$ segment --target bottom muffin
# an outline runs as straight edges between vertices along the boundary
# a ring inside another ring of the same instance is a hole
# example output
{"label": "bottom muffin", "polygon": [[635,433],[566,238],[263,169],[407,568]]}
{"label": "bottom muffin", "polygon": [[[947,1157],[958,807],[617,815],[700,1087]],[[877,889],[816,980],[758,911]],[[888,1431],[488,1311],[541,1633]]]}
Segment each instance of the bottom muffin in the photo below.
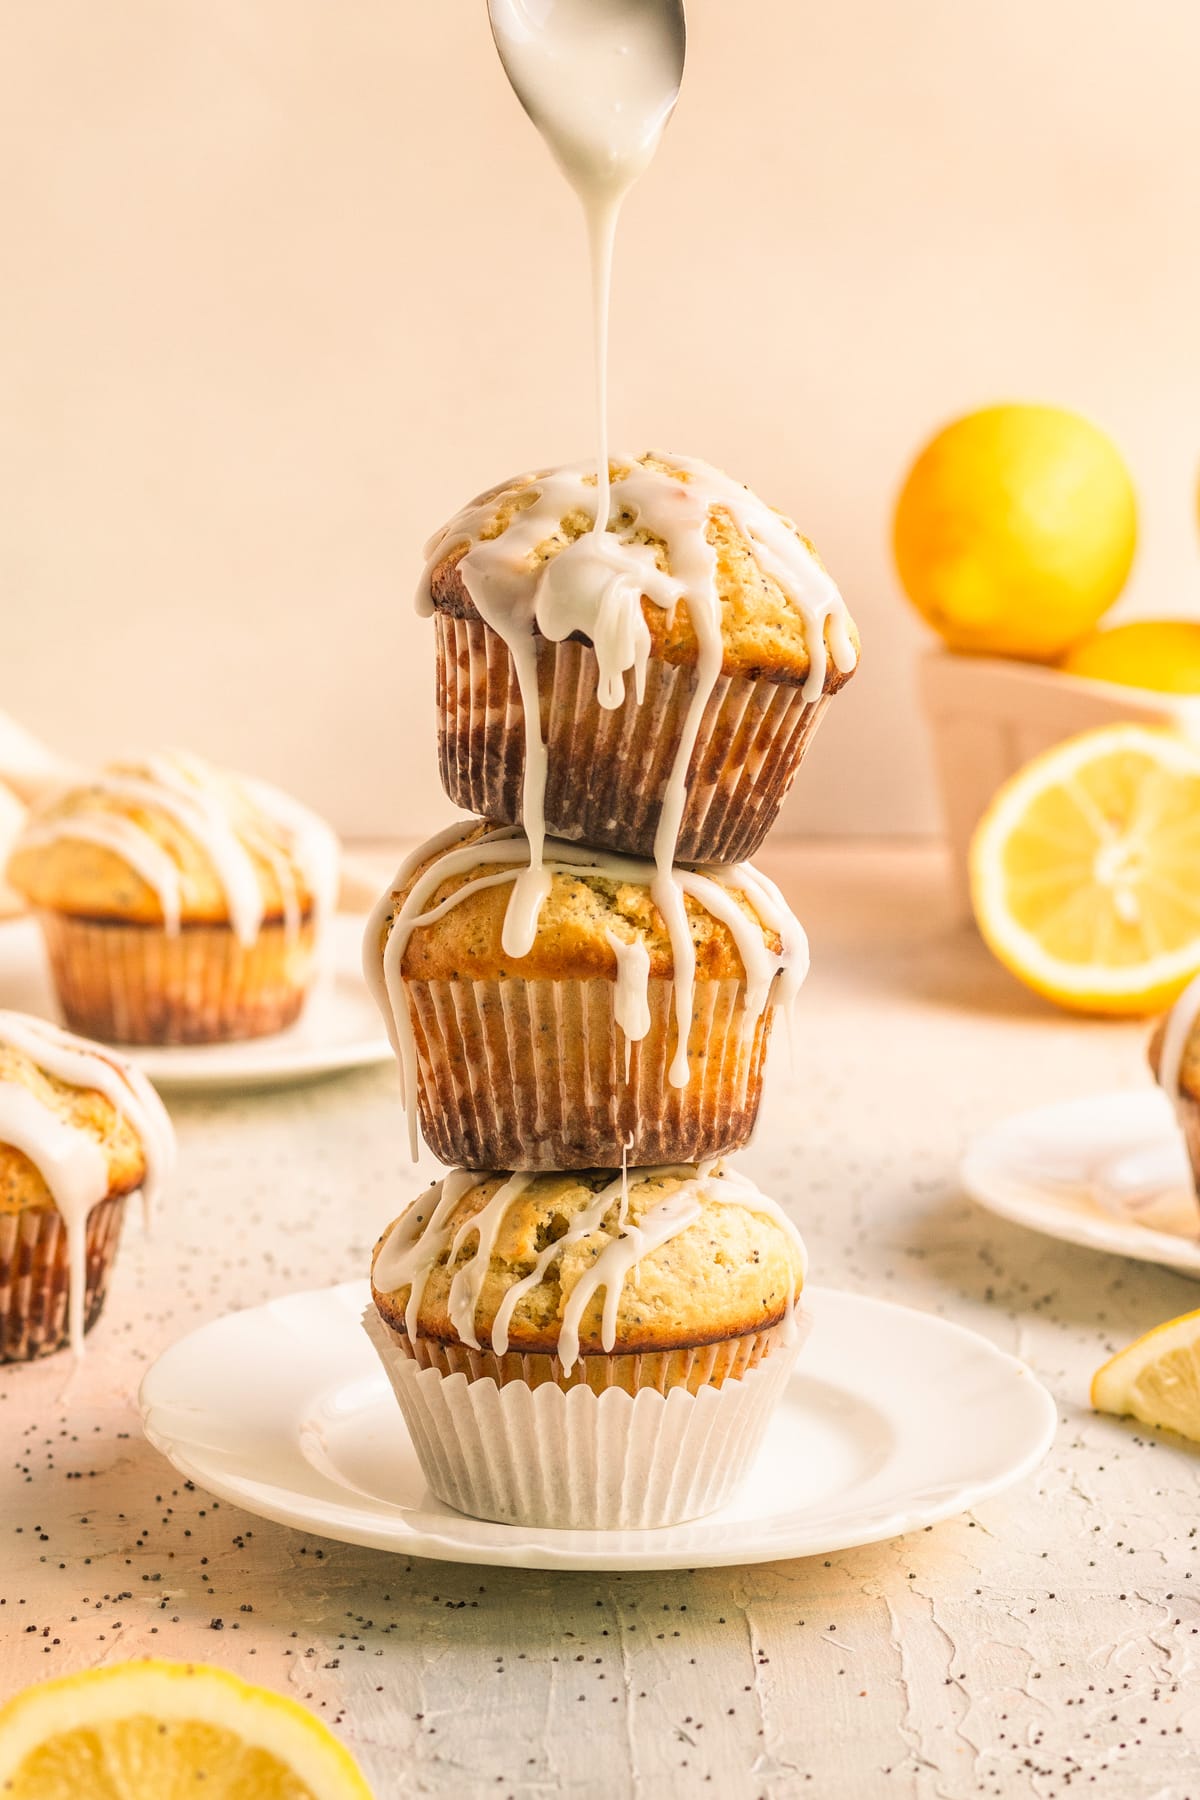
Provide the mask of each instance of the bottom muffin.
{"label": "bottom muffin", "polygon": [[650,1528],[704,1515],[726,1504],[749,1464],[800,1344],[796,1306],[807,1270],[803,1241],[779,1207],[733,1168],[720,1164],[613,1171],[507,1174],[454,1171],[412,1203],[376,1245],[366,1327],[396,1393],[431,1489],[457,1510],[502,1522],[591,1529]]}

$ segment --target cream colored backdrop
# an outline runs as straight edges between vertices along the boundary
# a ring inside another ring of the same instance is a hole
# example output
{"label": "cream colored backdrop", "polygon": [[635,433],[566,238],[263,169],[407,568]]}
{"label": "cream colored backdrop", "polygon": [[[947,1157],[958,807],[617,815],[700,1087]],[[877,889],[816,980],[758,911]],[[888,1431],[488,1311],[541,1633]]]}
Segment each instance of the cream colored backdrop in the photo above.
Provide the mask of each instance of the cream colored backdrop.
{"label": "cream colored backdrop", "polygon": [[[462,498],[514,468],[588,453],[591,435],[583,244],[572,200],[504,83],[478,0],[0,0],[0,704],[78,755],[152,741],[183,742],[294,786],[350,831],[427,830],[445,817],[433,760],[431,638],[410,610],[422,539]],[[863,626],[865,666],[828,721],[788,816],[801,830],[927,830],[936,816],[910,672],[920,633],[897,594],[886,548],[890,502],[908,452],[946,414],[998,397],[1048,398],[1091,411],[1124,445],[1144,498],[1144,535],[1130,607],[1184,611],[1200,601],[1191,491],[1200,438],[1200,10],[1192,0],[845,0],[689,0],[691,46],[685,91],[659,160],[630,202],[618,257],[611,412],[616,445],[673,444],[725,465],[793,514],[816,540]]]}

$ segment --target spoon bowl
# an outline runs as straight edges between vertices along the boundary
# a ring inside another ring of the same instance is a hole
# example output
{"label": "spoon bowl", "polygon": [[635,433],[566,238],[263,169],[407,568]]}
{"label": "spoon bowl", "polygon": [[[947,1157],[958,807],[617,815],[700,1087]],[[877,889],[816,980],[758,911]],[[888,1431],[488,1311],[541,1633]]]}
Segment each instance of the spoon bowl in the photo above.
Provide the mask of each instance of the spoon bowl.
{"label": "spoon bowl", "polygon": [[678,97],[686,55],[686,27],[683,0],[489,0],[489,19],[500,60],[522,106],[549,145],[573,185],[604,186],[616,195],[624,192],[647,167]]}

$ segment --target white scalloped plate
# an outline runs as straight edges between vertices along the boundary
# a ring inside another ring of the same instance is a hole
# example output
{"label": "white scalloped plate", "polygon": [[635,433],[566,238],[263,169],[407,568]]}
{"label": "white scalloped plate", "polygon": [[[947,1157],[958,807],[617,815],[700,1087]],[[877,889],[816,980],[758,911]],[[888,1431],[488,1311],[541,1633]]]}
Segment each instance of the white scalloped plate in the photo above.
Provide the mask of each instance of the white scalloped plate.
{"label": "white scalloped plate", "polygon": [[398,1407],[359,1321],[370,1292],[363,1282],[296,1294],[204,1325],[165,1352],[143,1379],[139,1399],[147,1438],[189,1479],[249,1511],[322,1536],[439,1560],[533,1568],[656,1569],[740,1564],[818,1554],[896,1536],[963,1511],[1032,1472],[1049,1447],[1057,1420],[1053,1400],[1025,1366],[973,1332],[907,1308],[834,1290],[805,1291],[814,1327],[737,1504],[705,1520],[648,1532],[571,1532],[497,1525],[460,1515],[434,1498],[427,1489]]}
{"label": "white scalloped plate", "polygon": [[[241,1089],[303,1081],[348,1069],[387,1061],[392,1054],[380,1017],[361,974],[361,947],[364,919],[341,913],[331,919],[329,929],[329,966],[295,1025],[280,1033],[232,1043],[172,1046],[122,1046],[122,1051],[158,1086],[176,1090]],[[44,1017],[61,1018],[50,982],[40,931],[33,919],[23,918],[0,924],[0,1005]]]}
{"label": "white scalloped plate", "polygon": [[1020,1113],[974,1136],[959,1169],[964,1188],[984,1208],[1010,1221],[1070,1243],[1164,1265],[1193,1278],[1200,1278],[1200,1219],[1184,1148],[1169,1102],[1156,1088],[1099,1095]]}

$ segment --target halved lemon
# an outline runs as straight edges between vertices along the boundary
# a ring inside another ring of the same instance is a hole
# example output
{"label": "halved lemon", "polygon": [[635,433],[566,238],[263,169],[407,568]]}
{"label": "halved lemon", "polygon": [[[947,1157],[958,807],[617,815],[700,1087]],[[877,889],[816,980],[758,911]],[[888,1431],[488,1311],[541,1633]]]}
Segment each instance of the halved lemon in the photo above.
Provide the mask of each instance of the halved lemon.
{"label": "halved lemon", "polygon": [[995,955],[1027,985],[1066,1007],[1105,1014],[1142,1015],[1166,1008],[1200,967],[1200,748],[1173,731],[1123,724],[1083,733],[1036,757],[1000,788],[974,834],[970,857],[971,894],[977,923]]}
{"label": "halved lemon", "polygon": [[93,1670],[32,1686],[0,1708],[0,1791],[7,1800],[177,1800],[202,1793],[206,1800],[372,1800],[371,1792],[349,1753],[314,1715],[296,1702],[207,1665],[147,1659]]}
{"label": "halved lemon", "polygon": [[1155,1328],[1112,1357],[1093,1377],[1090,1400],[1097,1410],[1136,1418],[1148,1425],[1170,1429],[1200,1442],[1200,1311],[1192,1311]]}

